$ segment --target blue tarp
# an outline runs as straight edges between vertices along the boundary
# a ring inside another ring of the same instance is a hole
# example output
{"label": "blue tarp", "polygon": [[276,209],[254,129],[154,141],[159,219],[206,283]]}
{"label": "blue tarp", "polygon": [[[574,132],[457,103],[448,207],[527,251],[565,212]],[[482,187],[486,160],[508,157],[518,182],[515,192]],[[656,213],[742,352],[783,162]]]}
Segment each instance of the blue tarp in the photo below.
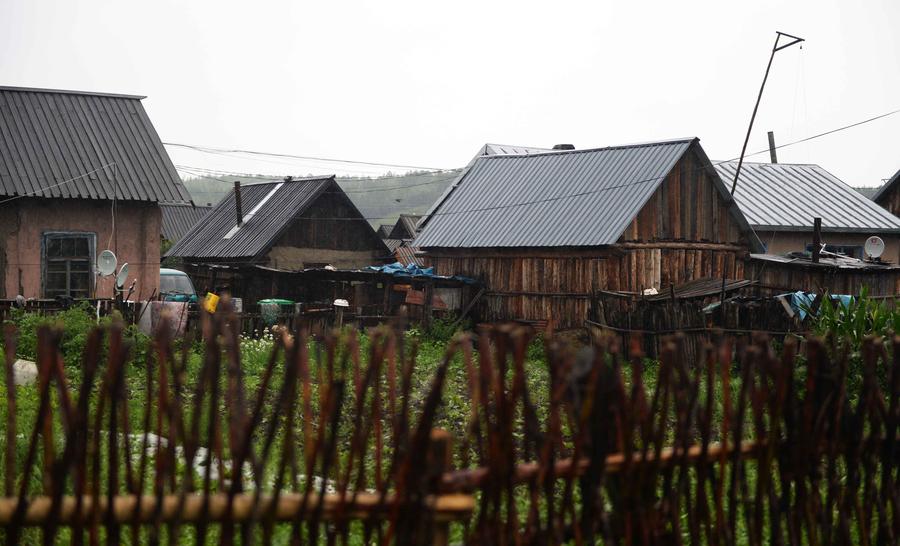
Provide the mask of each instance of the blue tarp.
{"label": "blue tarp", "polygon": [[[805,319],[808,311],[812,306],[818,294],[799,291],[792,293],[782,294],[779,296],[789,297],[790,307],[798,314],[801,321]],[[853,299],[851,295],[831,295],[832,301],[839,302],[843,307],[848,308]]]}
{"label": "blue tarp", "polygon": [[468,277],[460,276],[443,276],[435,275],[433,267],[424,268],[415,264],[411,263],[404,267],[399,261],[392,264],[381,266],[370,266],[365,269],[392,275],[396,277],[426,277],[449,280],[454,280],[469,284],[474,284],[479,281]]}

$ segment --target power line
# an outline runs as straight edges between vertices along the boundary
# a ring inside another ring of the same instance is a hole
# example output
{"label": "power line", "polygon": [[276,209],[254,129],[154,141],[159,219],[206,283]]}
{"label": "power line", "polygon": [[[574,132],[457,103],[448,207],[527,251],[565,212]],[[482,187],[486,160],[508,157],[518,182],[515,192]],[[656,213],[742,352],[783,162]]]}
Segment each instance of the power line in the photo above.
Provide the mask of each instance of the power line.
{"label": "power line", "polygon": [[[204,172],[223,177],[231,176],[256,179],[265,181],[276,182],[283,181],[284,177],[275,177],[269,178],[253,174],[223,171],[180,165],[175,165],[176,169],[198,177],[230,185],[231,181],[202,174]],[[364,189],[350,189],[344,190],[344,193],[357,194],[386,191],[398,190],[442,183],[452,180],[457,177],[458,172],[453,172],[448,176],[422,182],[415,183]],[[406,178],[413,175],[407,175],[405,176],[377,177],[370,179],[373,183],[385,180],[393,180]],[[337,177],[338,183],[352,181],[356,181],[345,177]]]}
{"label": "power line", "polygon": [[[775,147],[775,149],[779,149],[812,140],[858,126],[880,119],[899,113],[900,113],[900,108],[892,111],[882,114],[857,122],[808,137],[781,145]],[[757,155],[768,152],[768,147],[767,149],[756,152],[748,155]],[[736,158],[728,161],[733,161],[739,158]]]}
{"label": "power line", "polygon": [[272,152],[264,152],[252,150],[222,148],[211,146],[166,142],[163,142],[164,145],[186,148],[206,153],[221,154],[229,154],[238,153],[264,156],[289,158],[305,160],[338,163],[387,167],[432,171],[439,171],[444,169],[439,168],[387,163],[340,159],[300,155]]}
{"label": "power line", "polygon": [[[656,181],[664,179],[669,173],[662,175],[612,186],[577,193],[501,205],[489,206],[453,211],[437,211],[428,216],[442,216],[456,214],[463,214],[471,212],[482,212],[520,207],[535,204],[560,201],[566,199],[575,198]],[[808,137],[784,144],[777,148],[783,148],[819,138],[858,126],[899,113],[900,108],[883,114]],[[340,218],[315,218],[321,220],[339,220],[343,221],[380,220],[393,218],[398,215],[394,214],[390,216],[374,217]],[[711,164],[716,165],[733,161],[739,158],[729,159],[730,160],[719,161]],[[751,156],[766,153],[768,149],[748,154]],[[697,172],[705,169],[702,167],[697,167]]]}

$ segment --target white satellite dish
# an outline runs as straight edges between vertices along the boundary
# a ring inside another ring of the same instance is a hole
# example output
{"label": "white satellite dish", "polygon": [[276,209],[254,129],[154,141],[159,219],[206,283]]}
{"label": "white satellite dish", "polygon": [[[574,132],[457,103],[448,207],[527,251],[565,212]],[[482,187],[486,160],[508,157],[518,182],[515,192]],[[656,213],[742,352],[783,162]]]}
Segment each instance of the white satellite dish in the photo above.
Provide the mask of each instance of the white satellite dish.
{"label": "white satellite dish", "polygon": [[867,256],[873,259],[879,258],[883,253],[885,249],[885,243],[879,236],[871,236],[865,241],[864,250]]}
{"label": "white satellite dish", "polygon": [[121,268],[116,278],[116,288],[121,290],[127,280],[128,276],[128,263],[124,263]]}
{"label": "white satellite dish", "polygon": [[97,256],[97,270],[101,276],[107,276],[112,275],[115,273],[117,265],[117,259],[114,253],[110,250],[104,250]]}

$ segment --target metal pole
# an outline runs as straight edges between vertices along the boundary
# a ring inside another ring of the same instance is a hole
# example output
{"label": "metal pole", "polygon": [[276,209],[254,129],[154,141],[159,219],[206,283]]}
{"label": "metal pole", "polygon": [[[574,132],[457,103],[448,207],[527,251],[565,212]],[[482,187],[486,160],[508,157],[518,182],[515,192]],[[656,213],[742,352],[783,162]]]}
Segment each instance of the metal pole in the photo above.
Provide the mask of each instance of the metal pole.
{"label": "metal pole", "polygon": [[[752,114],[736,170],[731,191],[732,196],[734,194],[742,165],[747,146],[766,82],[768,77],[775,53],[780,50],[805,40],[782,32],[777,32],[776,40],[771,53],[757,99]],[[779,41],[782,35],[793,39],[793,41],[785,45],[779,46]]]}
{"label": "metal pole", "polygon": [[767,136],[768,136],[769,147],[770,157],[770,161],[773,165],[778,163],[776,149],[773,131],[769,131]]}

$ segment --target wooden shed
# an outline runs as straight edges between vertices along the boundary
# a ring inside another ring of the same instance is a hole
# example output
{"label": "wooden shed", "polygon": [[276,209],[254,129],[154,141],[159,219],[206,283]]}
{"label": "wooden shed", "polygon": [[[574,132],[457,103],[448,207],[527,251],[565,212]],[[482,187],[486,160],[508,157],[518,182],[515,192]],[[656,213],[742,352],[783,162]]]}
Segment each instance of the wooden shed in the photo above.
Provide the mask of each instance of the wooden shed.
{"label": "wooden shed", "polygon": [[760,295],[775,295],[799,290],[818,293],[857,295],[865,286],[869,296],[880,297],[893,297],[900,293],[900,265],[872,262],[838,256],[822,257],[818,263],[813,263],[809,256],[780,256],[765,254],[751,254],[746,267],[745,278],[755,281],[755,290]]}
{"label": "wooden shed", "polygon": [[414,244],[424,252],[425,261],[443,275],[464,275],[482,280],[488,289],[477,312],[482,320],[552,321],[559,328],[583,326],[593,291],[661,289],[703,277],[743,278],[744,261],[750,252],[762,250],[758,240],[696,138],[690,138],[587,150],[560,150],[514,155],[491,155],[476,158],[419,225],[421,231]]}
{"label": "wooden shed", "polygon": [[385,244],[336,182],[333,176],[297,179],[287,178],[283,181],[240,185],[214,207],[201,222],[193,226],[166,255],[181,259],[199,290],[216,291],[227,288],[234,296],[243,298],[245,305],[254,303],[259,299],[280,295],[251,289],[251,277],[259,274],[258,265],[290,272],[329,266],[339,269],[353,269],[393,260]]}

